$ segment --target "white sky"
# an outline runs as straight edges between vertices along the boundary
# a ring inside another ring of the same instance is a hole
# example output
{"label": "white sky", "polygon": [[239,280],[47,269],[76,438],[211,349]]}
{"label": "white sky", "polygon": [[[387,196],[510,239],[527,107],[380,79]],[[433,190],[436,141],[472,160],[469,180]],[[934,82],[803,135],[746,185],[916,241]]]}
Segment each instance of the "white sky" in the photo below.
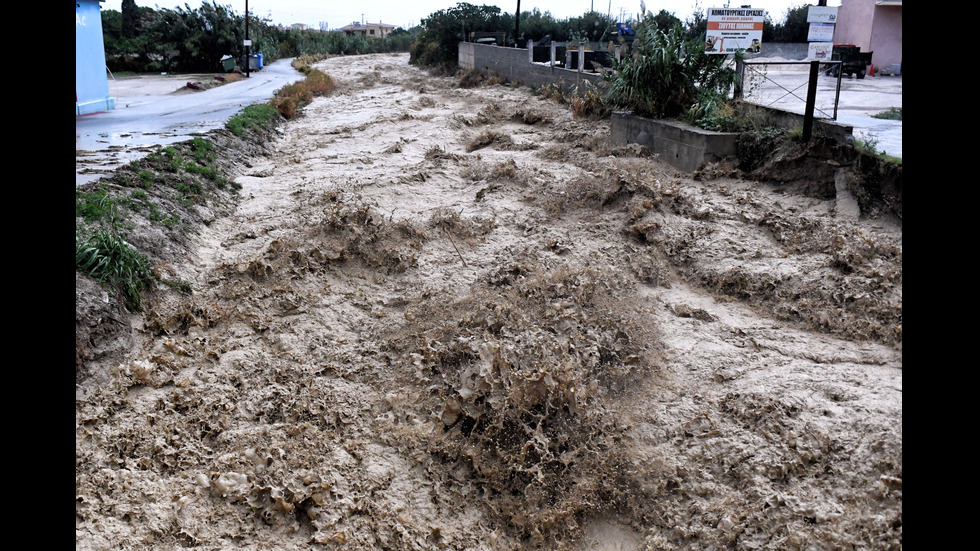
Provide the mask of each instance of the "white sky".
{"label": "white sky", "polygon": [[[248,0],[249,11],[255,16],[262,18],[271,17],[272,23],[287,25],[302,23],[318,29],[324,21],[330,30],[356,22],[382,22],[409,29],[434,12],[456,6],[458,0],[362,0],[358,2],[316,2],[308,0]],[[549,12],[557,19],[580,16],[591,10],[606,13],[617,19],[639,15],[641,0],[522,0],[520,7],[521,12],[531,11],[535,8],[542,12]],[[683,21],[690,17],[698,5],[704,10],[711,7],[726,7],[726,1],[692,0],[647,0],[646,8],[656,14],[663,8]],[[727,3],[731,8],[746,4],[766,10],[774,22],[782,22],[788,9],[802,5],[818,5],[817,0],[731,0]],[[158,9],[167,8],[197,9],[202,5],[200,1],[154,0],[136,0],[137,5]],[[514,13],[517,8],[517,0],[508,1],[492,0],[468,0],[468,4],[497,6],[503,12]],[[214,1],[217,5],[228,6],[237,13],[245,14],[246,0]],[[121,0],[103,0],[101,8],[121,11]],[[828,6],[840,6],[840,0],[828,0]]]}

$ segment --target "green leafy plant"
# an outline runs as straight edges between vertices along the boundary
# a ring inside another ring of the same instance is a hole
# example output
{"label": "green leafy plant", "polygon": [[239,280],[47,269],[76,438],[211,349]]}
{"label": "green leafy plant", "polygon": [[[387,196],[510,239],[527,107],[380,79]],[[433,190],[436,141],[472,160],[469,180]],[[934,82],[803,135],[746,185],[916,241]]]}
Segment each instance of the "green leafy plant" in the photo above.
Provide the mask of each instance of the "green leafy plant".
{"label": "green leafy plant", "polygon": [[188,162],[184,167],[188,172],[199,174],[210,180],[216,180],[218,177],[218,172],[216,168],[208,166],[202,166],[192,162]]}
{"label": "green leafy plant", "polygon": [[857,138],[855,141],[855,146],[858,151],[865,154],[875,156],[881,156],[884,152],[878,149],[879,140],[877,136],[873,134],[869,134],[862,138]]}
{"label": "green leafy plant", "polygon": [[597,87],[590,81],[586,80],[581,90],[576,86],[570,100],[573,116],[584,117],[604,118],[608,117],[611,111],[607,104],[603,95]]}
{"label": "green leafy plant", "polygon": [[194,137],[191,142],[192,149],[195,159],[199,163],[210,163],[214,161],[215,157],[214,143],[200,137]]}
{"label": "green leafy plant", "polygon": [[141,184],[144,187],[149,187],[152,182],[154,175],[151,171],[142,170],[138,172],[138,176]]}
{"label": "green leafy plant", "polygon": [[564,82],[550,82],[546,84],[539,89],[541,96],[546,99],[551,99],[561,104],[567,103],[567,100],[564,89]]}
{"label": "green leafy plant", "polygon": [[783,130],[773,127],[763,127],[755,129],[744,130],[739,133],[736,142],[736,155],[739,161],[739,168],[746,171],[751,171],[761,166],[771,156],[772,152],[777,146],[784,135]]}
{"label": "green leafy plant", "polygon": [[276,107],[268,103],[247,106],[240,112],[231,117],[225,126],[235,135],[241,137],[248,131],[253,131],[268,127],[280,114]]}
{"label": "green leafy plant", "polygon": [[84,191],[76,188],[76,218],[80,217],[90,223],[96,221],[110,218],[114,215],[115,203],[114,199],[110,197],[104,185],[91,191]]}
{"label": "green leafy plant", "polygon": [[110,229],[103,229],[88,237],[81,235],[76,230],[76,269],[89,275],[101,283],[107,283],[119,290],[124,298],[127,308],[134,311],[142,310],[141,291],[154,280],[154,275],[147,259],[127,243],[117,232]]}
{"label": "green leafy plant", "polygon": [[[652,14],[648,10],[637,25],[632,54],[614,63],[613,71],[606,73],[604,78],[609,82],[608,100],[611,106],[630,110],[637,114],[654,118],[683,119],[695,124],[705,119],[726,103],[738,76],[733,66],[727,62],[727,56],[706,54],[703,40],[687,40],[680,26],[663,29],[659,28]],[[742,54],[738,53],[735,57],[737,61]]]}
{"label": "green leafy plant", "polygon": [[857,138],[855,141],[855,148],[858,152],[871,157],[876,157],[884,161],[901,165],[901,158],[889,155],[883,150],[879,150],[879,140],[877,136],[873,134],[868,134],[863,138]]}
{"label": "green leafy plant", "polygon": [[902,108],[900,107],[897,108],[893,107],[886,110],[873,115],[871,117],[879,119],[896,120],[902,121]]}

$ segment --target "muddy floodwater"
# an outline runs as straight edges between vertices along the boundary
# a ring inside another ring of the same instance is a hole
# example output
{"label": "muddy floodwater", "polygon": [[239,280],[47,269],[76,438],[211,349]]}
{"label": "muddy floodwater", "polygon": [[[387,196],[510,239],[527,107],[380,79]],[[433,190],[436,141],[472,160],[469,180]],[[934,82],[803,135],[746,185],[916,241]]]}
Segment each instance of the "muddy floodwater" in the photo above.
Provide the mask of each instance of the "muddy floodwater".
{"label": "muddy floodwater", "polygon": [[488,83],[464,88],[457,77],[435,77],[408,64],[408,54],[336,57],[317,63],[339,86],[283,125],[255,154],[238,151],[231,165],[241,188],[232,202],[198,211],[201,222],[185,243],[169,242],[136,223],[132,240],[157,247],[156,268],[167,280],[187,282],[189,294],[161,286],[138,314],[105,313],[106,293],[76,276],[76,550],[118,549],[285,550],[301,549],[470,550],[901,550],[902,544],[902,222],[886,213],[842,211],[824,174],[777,179],[716,165],[692,174],[677,172],[641,148],[609,146],[609,120],[574,116],[571,107],[522,87]]}

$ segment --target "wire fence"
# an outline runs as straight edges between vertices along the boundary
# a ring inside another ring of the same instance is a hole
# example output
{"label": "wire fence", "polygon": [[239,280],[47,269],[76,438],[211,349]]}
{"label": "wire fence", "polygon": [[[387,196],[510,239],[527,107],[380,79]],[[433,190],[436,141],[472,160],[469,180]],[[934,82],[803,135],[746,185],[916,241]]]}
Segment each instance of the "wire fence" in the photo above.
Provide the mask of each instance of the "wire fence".
{"label": "wire fence", "polygon": [[839,71],[834,77],[832,69],[841,62],[836,61],[820,62],[814,75],[813,61],[744,61],[736,68],[742,77],[742,84],[736,95],[745,101],[763,106],[805,115],[809,95],[812,88],[813,100],[813,116],[817,118],[837,120],[841,83],[841,77]]}

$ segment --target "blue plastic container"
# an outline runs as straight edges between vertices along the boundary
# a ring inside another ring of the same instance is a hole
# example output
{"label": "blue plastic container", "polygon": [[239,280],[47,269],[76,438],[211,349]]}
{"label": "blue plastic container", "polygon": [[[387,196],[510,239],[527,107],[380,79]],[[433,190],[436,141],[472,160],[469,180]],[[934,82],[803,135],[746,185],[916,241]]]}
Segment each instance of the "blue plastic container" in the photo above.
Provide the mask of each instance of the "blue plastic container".
{"label": "blue plastic container", "polygon": [[263,54],[259,53],[257,54],[256,54],[258,59],[257,61],[257,65],[258,69],[262,69],[263,67],[263,58],[264,58]]}

